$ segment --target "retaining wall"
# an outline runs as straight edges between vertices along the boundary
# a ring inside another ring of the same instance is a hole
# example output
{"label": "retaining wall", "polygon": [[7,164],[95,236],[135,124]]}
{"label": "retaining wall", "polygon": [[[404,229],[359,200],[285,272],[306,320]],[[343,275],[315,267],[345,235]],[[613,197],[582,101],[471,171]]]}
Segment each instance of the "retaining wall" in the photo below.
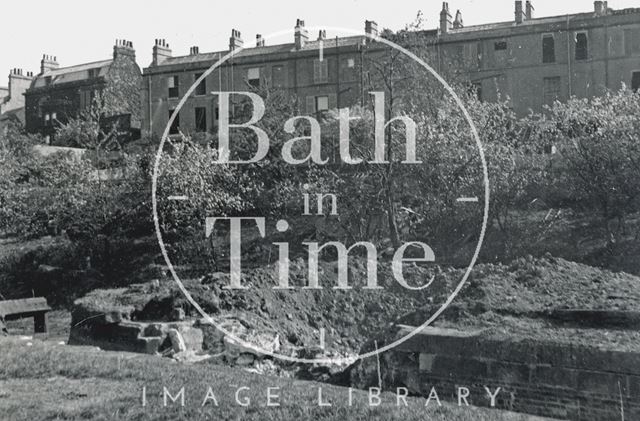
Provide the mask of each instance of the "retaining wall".
{"label": "retaining wall", "polygon": [[[415,336],[381,358],[383,382],[385,388],[406,387],[415,394],[427,397],[434,386],[441,399],[458,402],[458,386],[470,389],[469,404],[489,407],[491,402],[485,387],[493,391],[502,388],[496,400],[496,408],[568,420],[603,421],[621,420],[621,409],[624,409],[624,420],[640,420],[640,353],[623,352],[530,339],[510,340],[488,337],[479,332],[461,332],[453,330],[430,328]],[[377,370],[374,357],[355,367],[350,374],[354,386],[368,387],[377,385]],[[413,328],[401,327],[395,337],[403,336]]]}

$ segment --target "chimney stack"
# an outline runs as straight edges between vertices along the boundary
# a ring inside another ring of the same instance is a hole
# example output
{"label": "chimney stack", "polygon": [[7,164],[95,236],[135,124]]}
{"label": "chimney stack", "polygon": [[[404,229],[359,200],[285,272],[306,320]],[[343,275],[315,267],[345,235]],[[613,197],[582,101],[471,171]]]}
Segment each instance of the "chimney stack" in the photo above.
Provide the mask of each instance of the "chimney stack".
{"label": "chimney stack", "polygon": [[305,44],[308,40],[308,34],[305,28],[305,24],[304,20],[297,19],[295,30],[295,35],[294,37],[296,50],[299,50],[303,48]]}
{"label": "chimney stack", "polygon": [[240,31],[236,29],[232,29],[231,37],[229,39],[229,50],[232,51],[243,47],[243,41],[241,37],[241,33]]}
{"label": "chimney stack", "polygon": [[2,108],[2,112],[10,111],[24,107],[25,103],[25,98],[23,94],[29,89],[33,78],[33,72],[28,72],[24,73],[23,69],[15,68],[10,71],[9,77],[8,94],[8,99],[5,98]]}
{"label": "chimney stack", "polygon": [[135,58],[135,51],[133,47],[133,43],[130,41],[122,39],[116,39],[113,50],[113,57],[115,61],[118,57],[127,56]]}
{"label": "chimney stack", "polygon": [[373,38],[377,38],[378,36],[378,26],[376,22],[375,21],[365,20],[365,33],[369,35]]}
{"label": "chimney stack", "polygon": [[199,53],[199,47],[197,46],[193,46],[191,47],[190,48],[190,55],[198,55]]}
{"label": "chimney stack", "polygon": [[452,27],[452,17],[449,10],[449,6],[448,2],[443,2],[442,10],[440,14],[440,32],[444,34],[449,32]]}
{"label": "chimney stack", "polygon": [[527,20],[530,20],[534,18],[534,8],[531,1],[529,0],[527,0],[526,3],[526,8],[525,15]]}
{"label": "chimney stack", "polygon": [[326,30],[320,30],[319,33],[317,41],[325,40],[326,38]]}
{"label": "chimney stack", "polygon": [[606,15],[606,2],[602,1],[595,1],[594,4],[594,11],[596,16],[602,16]]}
{"label": "chimney stack", "polygon": [[265,41],[261,34],[256,34],[256,47],[264,47],[265,45]]}
{"label": "chimney stack", "polygon": [[525,16],[524,17],[523,5],[521,0],[517,0],[515,3],[515,20],[516,24],[519,24],[523,23]]}
{"label": "chimney stack", "polygon": [[454,21],[453,24],[453,28],[455,29],[459,29],[464,27],[463,22],[462,14],[460,10],[457,10],[456,16]]}
{"label": "chimney stack", "polygon": [[168,58],[172,57],[172,52],[170,48],[168,43],[166,43],[165,39],[155,39],[155,44],[153,48],[153,57],[152,66],[157,66],[161,64]]}
{"label": "chimney stack", "polygon": [[59,68],[59,65],[57,61],[57,57],[44,54],[42,59],[41,62],[41,67],[40,74],[44,74],[45,72]]}

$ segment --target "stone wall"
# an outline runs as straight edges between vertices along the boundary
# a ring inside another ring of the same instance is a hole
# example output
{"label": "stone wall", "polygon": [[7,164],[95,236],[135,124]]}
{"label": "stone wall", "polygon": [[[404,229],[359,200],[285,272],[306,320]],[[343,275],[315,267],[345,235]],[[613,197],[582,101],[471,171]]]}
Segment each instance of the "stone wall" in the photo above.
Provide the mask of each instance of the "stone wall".
{"label": "stone wall", "polygon": [[[430,328],[415,336],[381,358],[382,383],[385,388],[407,387],[413,394],[427,397],[434,386],[441,399],[458,402],[458,387],[469,388],[469,404],[479,406],[491,406],[491,401],[485,387],[492,391],[501,388],[495,403],[497,408],[562,419],[592,421],[621,419],[621,407],[624,411],[625,419],[640,419],[640,353],[624,352],[529,339],[509,340],[485,335],[480,332],[467,333],[451,330]],[[376,358],[370,358],[351,369],[352,384],[361,387],[378,386]],[[412,328],[402,327],[394,337],[404,336]]]}

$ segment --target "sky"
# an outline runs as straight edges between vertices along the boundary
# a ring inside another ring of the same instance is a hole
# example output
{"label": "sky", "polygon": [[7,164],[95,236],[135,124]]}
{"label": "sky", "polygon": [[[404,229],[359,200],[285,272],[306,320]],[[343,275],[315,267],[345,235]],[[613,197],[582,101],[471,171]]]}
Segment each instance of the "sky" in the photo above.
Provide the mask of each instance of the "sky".
{"label": "sky", "polygon": [[[363,30],[365,19],[376,21],[380,28],[400,29],[415,19],[419,10],[423,12],[425,29],[437,28],[442,2],[431,0],[374,0],[308,0],[286,1],[247,0],[241,1],[189,0],[111,0],[98,2],[89,0],[33,0],[29,1],[3,1],[0,10],[0,86],[6,86],[10,68],[21,68],[38,73],[42,54],[56,55],[61,66],[67,66],[110,58],[116,38],[131,40],[136,50],[138,65],[146,68],[151,61],[151,53],[155,38],[164,38],[171,46],[174,56],[187,55],[191,46],[199,46],[201,52],[226,50],[232,27],[241,31],[246,46],[254,46],[256,33],[265,35],[294,28],[297,17],[303,19],[307,26],[326,26]],[[491,22],[510,21],[514,19],[514,0],[448,0],[452,16],[460,8],[466,26]],[[537,17],[593,11],[593,0],[532,0]],[[609,7],[616,9],[640,7],[640,0],[609,0]],[[327,30],[327,37],[338,35]],[[285,39],[272,43],[291,42]]]}

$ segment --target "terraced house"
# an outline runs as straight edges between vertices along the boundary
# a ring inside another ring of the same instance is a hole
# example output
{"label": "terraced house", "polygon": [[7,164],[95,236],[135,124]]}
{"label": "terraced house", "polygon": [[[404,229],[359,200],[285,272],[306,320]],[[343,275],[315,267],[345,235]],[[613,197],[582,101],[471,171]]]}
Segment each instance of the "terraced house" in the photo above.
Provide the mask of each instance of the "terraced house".
{"label": "terraced house", "polygon": [[43,55],[40,72],[33,80],[25,95],[26,130],[31,133],[40,133],[51,143],[56,143],[54,139],[56,128],[70,119],[78,117],[82,111],[88,109],[95,104],[94,100],[98,94],[102,100],[100,106],[101,124],[117,124],[121,131],[139,131],[141,123],[140,102],[141,71],[135,60],[135,51],[131,42],[124,40],[117,40],[111,58],[101,61],[60,68],[55,56]]}
{"label": "terraced house", "polygon": [[[327,39],[325,31],[319,31],[317,39],[311,39],[303,21],[299,19],[296,24],[292,43],[267,46],[261,35],[256,35],[255,46],[244,48],[212,73],[196,88],[170,129],[170,133],[210,132],[215,128],[218,115],[218,97],[211,92],[220,91],[246,91],[251,87],[268,86],[272,88],[289,90],[299,98],[303,113],[307,113],[348,106],[358,102],[363,96],[359,62],[362,58],[363,47],[366,43],[366,36],[356,36]],[[192,47],[189,55],[174,57],[166,41],[158,38],[153,49],[153,61],[143,72],[144,129],[156,137],[161,136],[180,99],[201,75],[212,65],[231,51],[244,46],[240,31],[233,29],[227,50],[210,53],[200,53],[198,47]],[[368,20],[365,26],[368,33],[377,34],[377,24]]]}
{"label": "terraced house", "polygon": [[10,70],[7,87],[0,87],[0,131],[4,130],[4,128],[10,121],[20,125],[24,125],[25,114],[24,111],[24,103],[25,101],[24,94],[30,85],[33,78],[32,72],[26,72],[18,67]]}
{"label": "terraced house", "polygon": [[465,27],[460,10],[453,19],[448,3],[443,4],[438,32],[426,34],[436,40],[435,45],[439,66],[452,66],[467,77],[475,86],[482,99],[489,100],[509,97],[513,107],[519,115],[527,114],[530,110],[540,112],[545,105],[557,100],[563,101],[573,96],[586,97],[601,95],[606,89],[619,90],[623,83],[636,91],[640,87],[640,8],[617,10],[609,8],[607,2],[595,1],[593,11],[553,17],[534,18],[534,4],[530,1],[515,1],[514,21]]}
{"label": "terraced house", "polygon": [[[515,1],[514,21],[464,27],[461,10],[453,17],[448,2],[443,3],[438,29],[421,31],[430,65],[441,73],[450,76],[456,75],[475,89],[482,100],[491,101],[508,98],[514,110],[520,115],[543,111],[543,107],[557,100],[566,100],[572,96],[589,97],[600,95],[608,89],[618,90],[623,84],[637,90],[640,86],[640,9],[612,10],[604,1],[595,1],[593,11],[562,16],[535,18],[533,2]],[[217,119],[217,96],[212,92],[247,90],[247,85],[283,88],[297,94],[303,112],[310,113],[364,102],[368,94],[363,88],[363,55],[375,50],[363,35],[328,39],[322,30],[317,39],[310,39],[302,20],[297,20],[292,43],[268,46],[258,34],[255,46],[244,49],[213,72],[195,90],[170,128],[170,133],[213,132]],[[153,61],[143,72],[143,100],[144,130],[160,138],[180,99],[205,70],[231,51],[244,45],[240,32],[233,29],[227,50],[201,54],[198,47],[192,47],[189,55],[175,57],[165,40],[158,39],[153,49]],[[366,20],[365,31],[375,36],[378,32],[377,23]],[[319,59],[320,44],[323,50],[324,60]]]}

